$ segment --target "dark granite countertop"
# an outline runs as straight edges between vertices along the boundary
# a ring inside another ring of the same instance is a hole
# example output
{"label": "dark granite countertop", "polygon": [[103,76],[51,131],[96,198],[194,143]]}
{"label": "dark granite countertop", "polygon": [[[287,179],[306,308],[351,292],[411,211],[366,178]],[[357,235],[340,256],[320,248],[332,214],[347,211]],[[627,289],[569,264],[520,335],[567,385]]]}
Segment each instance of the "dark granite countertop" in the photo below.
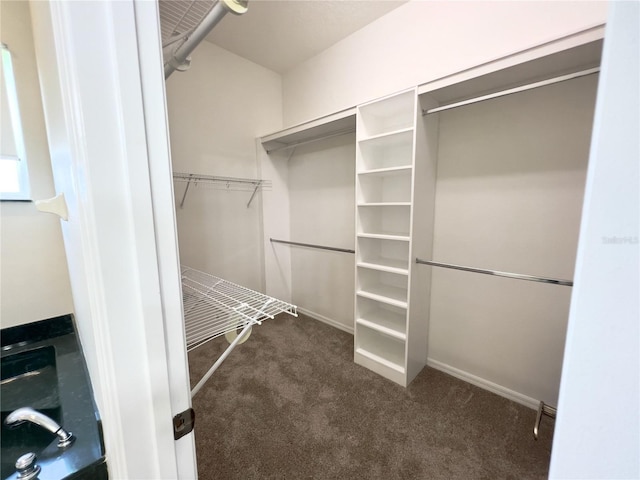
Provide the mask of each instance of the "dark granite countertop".
{"label": "dark granite countertop", "polygon": [[[24,379],[25,375],[17,376],[18,381],[10,382],[3,381],[3,394],[0,400],[2,407],[2,437],[0,441],[2,479],[17,479],[14,466],[17,458],[27,452],[35,452],[41,471],[38,478],[42,480],[77,479],[81,478],[102,479],[107,477],[101,422],[96,408],[85,362],[71,314],[42,321],[5,329],[0,332],[1,354],[3,365],[3,380],[7,372],[11,373],[12,364],[18,364],[17,368],[28,369],[29,356],[55,356],[55,368],[49,367],[40,369],[40,379]],[[31,407],[48,415],[56,421],[66,430],[72,432],[76,439],[70,447],[57,448],[57,436],[38,426],[26,423],[10,428],[4,425],[4,418],[18,406]],[[57,374],[57,386],[44,383],[45,377],[53,375],[53,384]],[[15,358],[28,358],[16,363]],[[20,405],[23,398],[26,404]]]}

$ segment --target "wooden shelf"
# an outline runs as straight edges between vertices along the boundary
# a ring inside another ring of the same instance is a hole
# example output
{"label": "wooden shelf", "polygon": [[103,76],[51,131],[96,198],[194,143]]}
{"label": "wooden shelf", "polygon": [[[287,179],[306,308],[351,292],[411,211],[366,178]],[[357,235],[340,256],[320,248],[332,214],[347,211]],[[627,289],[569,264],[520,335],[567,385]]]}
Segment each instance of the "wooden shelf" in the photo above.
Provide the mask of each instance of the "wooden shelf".
{"label": "wooden shelf", "polygon": [[369,175],[374,176],[378,175],[387,176],[397,174],[402,174],[409,173],[413,170],[411,165],[402,166],[381,168],[359,171],[356,173],[359,175]]}
{"label": "wooden shelf", "polygon": [[373,202],[369,203],[358,203],[357,207],[398,207],[398,206],[402,207],[404,206],[409,207],[411,206],[411,202]]}
{"label": "wooden shelf", "polygon": [[401,308],[407,309],[406,291],[400,288],[384,286],[379,286],[376,288],[370,288],[366,290],[358,290],[355,294],[360,296]]}
{"label": "wooden shelf", "polygon": [[267,152],[271,152],[299,145],[349,132],[354,132],[356,127],[356,108],[352,108],[322,117],[261,137],[261,142],[264,148]]}
{"label": "wooden shelf", "polygon": [[400,364],[395,363],[382,356],[376,354],[368,351],[363,348],[356,349],[356,353],[376,362],[401,374],[405,374],[405,368]]}
{"label": "wooden shelf", "polygon": [[379,169],[403,167],[412,167],[413,163],[413,141],[414,133],[413,129],[407,129],[371,138],[357,142],[357,171],[379,170]]}
{"label": "wooden shelf", "polygon": [[370,136],[358,139],[360,143],[365,142],[375,141],[381,139],[385,139],[385,140],[389,138],[397,135],[401,135],[408,132],[413,132],[414,129],[412,125],[411,127],[399,129],[397,130],[386,132]]}
{"label": "wooden shelf", "polygon": [[357,265],[359,267],[402,275],[408,275],[409,272],[406,263],[401,261],[388,259],[383,259],[379,262],[374,263],[370,262],[358,262]]}
{"label": "wooden shelf", "polygon": [[408,235],[400,235],[392,233],[358,233],[357,236],[361,238],[368,238],[385,240],[389,240],[404,241],[409,242],[410,238]]}
{"label": "wooden shelf", "polygon": [[379,313],[374,320],[363,318],[356,319],[356,324],[366,326],[366,327],[405,342],[407,337],[404,328],[405,319],[403,318],[399,321],[394,318],[386,318]]}

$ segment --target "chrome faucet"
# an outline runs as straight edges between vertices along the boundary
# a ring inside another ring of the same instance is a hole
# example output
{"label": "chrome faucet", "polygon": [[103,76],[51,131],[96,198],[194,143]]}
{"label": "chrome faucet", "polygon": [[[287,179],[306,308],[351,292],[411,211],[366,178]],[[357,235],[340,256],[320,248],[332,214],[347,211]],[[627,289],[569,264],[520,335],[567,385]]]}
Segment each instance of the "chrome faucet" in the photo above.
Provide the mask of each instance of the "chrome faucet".
{"label": "chrome faucet", "polygon": [[65,430],[57,423],[49,417],[29,407],[23,407],[14,411],[7,416],[4,423],[9,426],[17,425],[28,422],[38,425],[58,436],[58,442],[57,446],[60,448],[66,447],[70,445],[74,442],[75,438],[72,433]]}

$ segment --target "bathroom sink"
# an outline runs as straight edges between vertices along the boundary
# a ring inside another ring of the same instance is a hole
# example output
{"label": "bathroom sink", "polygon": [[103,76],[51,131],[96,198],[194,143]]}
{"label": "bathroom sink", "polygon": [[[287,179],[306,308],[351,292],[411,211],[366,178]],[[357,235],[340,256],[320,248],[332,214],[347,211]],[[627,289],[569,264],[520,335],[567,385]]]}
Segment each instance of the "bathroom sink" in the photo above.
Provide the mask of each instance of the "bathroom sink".
{"label": "bathroom sink", "polygon": [[19,408],[27,406],[42,412],[59,422],[60,418],[60,404],[55,346],[49,345],[1,357],[0,370],[0,409],[3,421],[8,414]]}
{"label": "bathroom sink", "polygon": [[[16,460],[26,453],[34,453],[37,458],[36,463],[41,469],[38,479],[47,480],[81,480],[107,480],[108,474],[100,418],[93,399],[93,395],[81,347],[71,314],[28,323],[2,329],[0,337],[0,411],[1,415],[0,462],[0,480],[17,480],[18,476],[15,467]],[[11,413],[15,424],[10,428],[3,423]],[[63,444],[65,434],[72,434],[74,441]]]}
{"label": "bathroom sink", "polygon": [[24,453],[32,452],[39,456],[52,444],[55,449],[56,436],[36,425],[27,422],[10,428],[4,424],[5,418],[13,411],[22,407],[28,406],[41,412],[58,422],[60,421],[61,411],[56,364],[55,346],[44,346],[1,357],[0,368],[0,396],[1,426],[0,445],[2,453],[0,464],[0,473],[2,480],[15,472],[15,461]]}

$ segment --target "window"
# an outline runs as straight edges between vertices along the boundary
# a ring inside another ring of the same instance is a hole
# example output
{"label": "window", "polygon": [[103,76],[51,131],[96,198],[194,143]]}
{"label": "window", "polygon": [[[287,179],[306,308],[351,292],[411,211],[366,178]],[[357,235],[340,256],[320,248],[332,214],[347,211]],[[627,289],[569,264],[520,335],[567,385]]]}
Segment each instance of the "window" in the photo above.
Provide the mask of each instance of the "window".
{"label": "window", "polygon": [[12,63],[11,53],[6,44],[1,44],[1,58],[0,113],[0,200],[28,200],[30,197],[26,153],[18,102],[16,85]]}

